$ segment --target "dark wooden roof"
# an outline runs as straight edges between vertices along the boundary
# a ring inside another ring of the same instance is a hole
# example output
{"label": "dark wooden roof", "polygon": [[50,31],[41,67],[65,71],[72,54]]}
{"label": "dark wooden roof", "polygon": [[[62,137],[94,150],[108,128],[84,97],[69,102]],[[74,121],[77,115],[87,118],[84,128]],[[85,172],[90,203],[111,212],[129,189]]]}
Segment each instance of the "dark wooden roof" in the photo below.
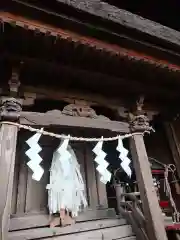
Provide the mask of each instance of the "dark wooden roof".
{"label": "dark wooden roof", "polygon": [[147,100],[159,104],[166,106],[173,103],[178,105],[179,99],[180,77],[178,61],[179,57],[174,57],[171,64],[168,59],[149,55],[145,52],[138,52],[133,49],[122,47],[118,44],[100,40],[91,36],[84,35],[47,24],[9,13],[1,12],[0,17],[3,24],[1,25],[2,37],[0,42],[1,58],[0,71],[1,77],[1,81],[7,82],[11,71],[7,71],[11,63],[23,62],[20,75],[22,83],[26,85],[41,86],[48,86],[52,88],[60,87],[70,89],[77,89],[84,92],[89,92],[100,93],[107,97],[125,98],[128,100],[136,99],[140,94],[145,94]]}
{"label": "dark wooden roof", "polygon": [[119,8],[104,1],[96,0],[75,0],[71,1],[67,0],[57,0],[58,2],[69,5],[70,6],[93,15],[112,21],[128,28],[134,29],[141,32],[145,33],[156,38],[158,38],[164,41],[175,44],[179,46],[180,44],[180,33],[177,31],[170,28],[164,26],[160,24],[131,13],[125,10]]}

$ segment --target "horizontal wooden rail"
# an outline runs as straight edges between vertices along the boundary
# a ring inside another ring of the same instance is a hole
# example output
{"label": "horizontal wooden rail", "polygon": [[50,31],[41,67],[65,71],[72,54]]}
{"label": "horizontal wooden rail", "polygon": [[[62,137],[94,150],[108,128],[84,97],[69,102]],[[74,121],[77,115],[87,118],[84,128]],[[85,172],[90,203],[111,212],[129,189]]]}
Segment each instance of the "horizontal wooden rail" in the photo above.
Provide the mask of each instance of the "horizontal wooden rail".
{"label": "horizontal wooden rail", "polygon": [[92,119],[84,117],[76,117],[68,116],[61,114],[57,115],[57,114],[46,113],[30,112],[21,112],[20,117],[20,123],[23,124],[28,125],[49,126],[62,126],[73,127],[90,128],[107,130],[124,133],[129,133],[129,124],[124,122],[113,121],[101,119]]}

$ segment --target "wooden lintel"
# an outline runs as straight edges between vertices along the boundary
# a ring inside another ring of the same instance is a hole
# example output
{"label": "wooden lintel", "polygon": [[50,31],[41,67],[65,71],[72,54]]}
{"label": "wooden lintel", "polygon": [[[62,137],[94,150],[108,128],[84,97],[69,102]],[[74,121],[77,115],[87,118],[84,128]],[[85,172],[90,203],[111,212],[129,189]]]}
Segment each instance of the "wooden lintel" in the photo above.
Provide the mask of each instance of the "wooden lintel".
{"label": "wooden lintel", "polygon": [[[108,98],[100,94],[88,93],[82,93],[82,91],[69,90],[61,88],[62,89],[57,89],[50,87],[47,88],[46,86],[42,85],[35,87],[28,85],[21,85],[22,95],[24,91],[32,94],[36,94],[36,98],[38,99],[42,99],[46,98],[47,99],[52,99],[58,101],[64,100],[65,101],[69,103],[74,103],[75,100],[85,100],[91,106],[101,105],[102,106],[110,108],[108,109],[118,110],[118,112],[127,111],[130,104],[130,103],[129,99],[115,98]],[[156,113],[159,109],[159,105],[150,105],[146,103],[144,107],[144,109],[147,113],[151,115],[150,117],[152,117],[153,111],[156,115]],[[162,105],[161,108],[162,110]]]}
{"label": "wooden lintel", "polygon": [[71,1],[67,0],[57,0],[60,2],[71,6],[77,9],[102,18],[112,21],[128,28],[134,29],[149,35],[166,41],[177,45],[180,46],[180,33],[177,31],[170,28],[137,15],[109,4],[104,1],[98,0],[75,0]]}
{"label": "wooden lintel", "polygon": [[76,127],[87,128],[102,129],[107,130],[124,133],[128,133],[129,131],[129,124],[124,122],[113,121],[101,119],[93,119],[82,117],[77,117],[67,116],[62,114],[56,115],[48,113],[28,112],[21,112],[20,117],[20,123],[23,124],[28,125],[49,126],[61,126]]}

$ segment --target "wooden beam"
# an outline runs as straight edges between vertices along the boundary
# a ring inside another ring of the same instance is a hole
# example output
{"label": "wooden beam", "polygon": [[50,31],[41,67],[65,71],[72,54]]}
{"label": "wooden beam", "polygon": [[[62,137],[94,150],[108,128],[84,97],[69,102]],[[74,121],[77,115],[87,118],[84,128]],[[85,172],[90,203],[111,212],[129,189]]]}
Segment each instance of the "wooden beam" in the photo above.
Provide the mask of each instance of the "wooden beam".
{"label": "wooden beam", "polygon": [[146,226],[148,234],[149,240],[167,240],[166,232],[165,230],[164,223],[161,210],[159,206],[158,200],[155,189],[153,183],[150,165],[146,151],[146,150],[144,142],[143,135],[136,135],[131,138],[131,151],[133,159],[134,166],[138,183],[138,185],[143,206],[143,210],[146,220]]}
{"label": "wooden beam", "polygon": [[[36,95],[36,99],[52,99],[58,101],[62,101],[62,100],[69,103],[74,103],[74,100],[83,100],[87,101],[90,106],[95,106],[100,105],[119,112],[120,111],[123,115],[123,113],[128,111],[128,106],[129,106],[135,103],[132,99],[115,98],[115,96],[112,96],[112,98],[108,98],[100,94],[88,93],[82,93],[82,91],[78,91],[63,89],[64,88],[58,89],[54,89],[56,88],[50,87],[47,89],[44,85],[40,85],[36,87],[26,85],[22,85],[21,88],[22,92],[21,93],[23,96],[24,92],[35,93]],[[149,114],[153,113],[157,114],[160,108],[163,113],[163,111],[168,109],[166,104],[160,105],[159,106],[156,100],[156,104],[153,105],[153,103],[150,104],[146,102],[144,108],[144,110]]]}
{"label": "wooden beam", "polygon": [[50,87],[46,88],[48,87],[39,85],[38,87],[29,86],[27,85],[23,85],[21,86],[22,94],[23,94],[27,92],[30,93],[35,93],[36,95],[36,99],[45,99],[43,98],[61,101],[63,100],[69,103],[74,103],[74,100],[84,100],[88,102],[90,106],[94,106],[99,105],[107,107],[111,109],[119,109],[119,106],[125,106],[125,103],[118,99],[113,99],[115,98],[108,99],[100,94],[94,94],[90,93],[86,94],[81,92],[83,91],[78,91],[63,89],[62,88],[57,90],[57,89]]}
{"label": "wooden beam", "polygon": [[70,0],[72,1],[66,0],[56,0],[59,2],[66,4],[79,10],[84,11],[88,13],[111,21],[115,23],[117,23],[128,28],[134,29],[149,35],[166,41],[177,45],[180,46],[180,32],[152,21],[144,18],[135,14],[133,14],[125,10],[121,9],[118,8],[103,1],[99,0]]}
{"label": "wooden beam", "polygon": [[20,117],[20,123],[23,124],[28,125],[49,126],[53,125],[56,126],[64,126],[75,127],[88,128],[101,129],[113,131],[117,132],[128,133],[129,131],[129,124],[124,122],[120,122],[107,120],[99,119],[93,119],[82,117],[76,117],[68,116],[61,114],[57,116],[49,113],[27,112],[21,112]]}
{"label": "wooden beam", "polygon": [[[56,61],[52,62],[49,62],[45,59],[41,59],[30,57],[19,55],[13,55],[5,54],[6,58],[16,61],[22,61],[28,64],[32,67],[41,67],[45,69],[50,69],[48,70],[60,75],[67,76],[67,79],[76,78],[81,79],[82,83],[82,87],[88,84],[93,82],[93,85],[98,86],[96,83],[102,84],[103,79],[104,88],[106,88],[108,93],[108,89],[116,89],[117,87],[122,89],[121,94],[123,95],[124,93],[129,94],[133,94],[138,95],[142,93],[149,96],[149,97],[153,96],[159,99],[164,99],[173,100],[179,98],[179,93],[176,89],[172,90],[163,86],[163,84],[159,84],[158,86],[154,87],[153,82],[153,78],[144,83],[144,81],[135,80],[129,79],[131,78],[126,79],[121,77],[110,75],[104,69],[104,72],[94,71],[93,69],[89,70],[82,69],[77,67],[72,67],[68,65],[65,65]],[[152,70],[156,71],[152,65]],[[169,73],[169,69],[167,73]],[[51,85],[53,85],[53,81]],[[57,86],[57,81],[56,84]],[[61,86],[62,88],[62,83]],[[91,88],[92,90],[92,85]],[[101,91],[104,92],[106,91]]]}
{"label": "wooden beam", "polygon": [[9,221],[11,208],[12,194],[13,181],[14,173],[15,160],[16,146],[16,141],[17,137],[18,127],[4,124],[2,124],[0,131],[0,196],[0,240],[6,240],[9,228]]}

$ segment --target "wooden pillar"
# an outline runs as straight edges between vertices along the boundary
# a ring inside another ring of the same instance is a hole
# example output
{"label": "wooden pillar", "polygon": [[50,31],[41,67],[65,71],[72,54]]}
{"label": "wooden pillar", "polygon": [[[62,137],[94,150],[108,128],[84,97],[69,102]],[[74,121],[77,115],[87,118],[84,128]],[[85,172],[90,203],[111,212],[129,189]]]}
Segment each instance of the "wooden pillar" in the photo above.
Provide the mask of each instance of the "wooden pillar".
{"label": "wooden pillar", "polygon": [[114,183],[115,190],[116,194],[117,206],[118,213],[120,214],[120,210],[121,206],[120,203],[123,202],[124,202],[124,198],[123,193],[125,193],[125,191],[123,185],[120,183]]}
{"label": "wooden pillar", "polygon": [[97,188],[98,198],[98,204],[100,208],[108,208],[108,201],[107,196],[106,185],[100,181],[100,177],[101,177],[99,173],[95,170],[96,172],[95,171],[96,175]]}
{"label": "wooden pillar", "polygon": [[[154,186],[151,171],[150,165],[147,154],[144,142],[143,135],[139,134],[140,135],[134,135],[131,139],[131,151],[137,180],[141,198],[143,206],[143,211],[145,216],[147,233],[150,240],[167,240],[167,237],[164,225],[164,221],[162,216],[162,212],[159,205],[158,200]],[[131,121],[131,130],[134,132],[138,132],[142,131],[149,130],[148,120],[145,116],[141,115],[139,116],[134,116],[133,121]]]}
{"label": "wooden pillar", "polygon": [[[0,240],[8,240],[8,235],[10,215],[11,209],[12,193],[14,173],[16,146],[18,127],[16,126],[5,124],[2,123],[0,127]],[[5,97],[7,98],[2,98],[2,103],[0,115],[1,117],[1,121],[17,121],[19,117],[19,113],[21,109],[20,101],[14,98],[10,97]],[[13,84],[13,93],[17,90]]]}
{"label": "wooden pillar", "polygon": [[87,194],[88,196],[89,208],[93,210],[97,209],[98,203],[98,195],[97,191],[96,176],[96,172],[95,166],[92,155],[92,151],[90,149],[88,145],[86,145],[86,152],[85,157],[86,155],[85,163],[87,178]]}
{"label": "wooden pillar", "polygon": [[172,123],[167,123],[167,122],[164,124],[167,137],[167,138],[172,154],[177,170],[178,175],[180,178],[180,147],[176,132]]}
{"label": "wooden pillar", "polygon": [[86,157],[85,161],[86,159],[85,167],[86,165],[87,183],[87,192],[89,204],[89,208],[92,209],[103,209],[108,208],[108,201],[107,196],[106,185],[101,182],[100,179],[100,174],[97,172],[95,164],[93,157],[92,147],[91,146],[87,144],[86,147],[86,153],[85,155]]}

